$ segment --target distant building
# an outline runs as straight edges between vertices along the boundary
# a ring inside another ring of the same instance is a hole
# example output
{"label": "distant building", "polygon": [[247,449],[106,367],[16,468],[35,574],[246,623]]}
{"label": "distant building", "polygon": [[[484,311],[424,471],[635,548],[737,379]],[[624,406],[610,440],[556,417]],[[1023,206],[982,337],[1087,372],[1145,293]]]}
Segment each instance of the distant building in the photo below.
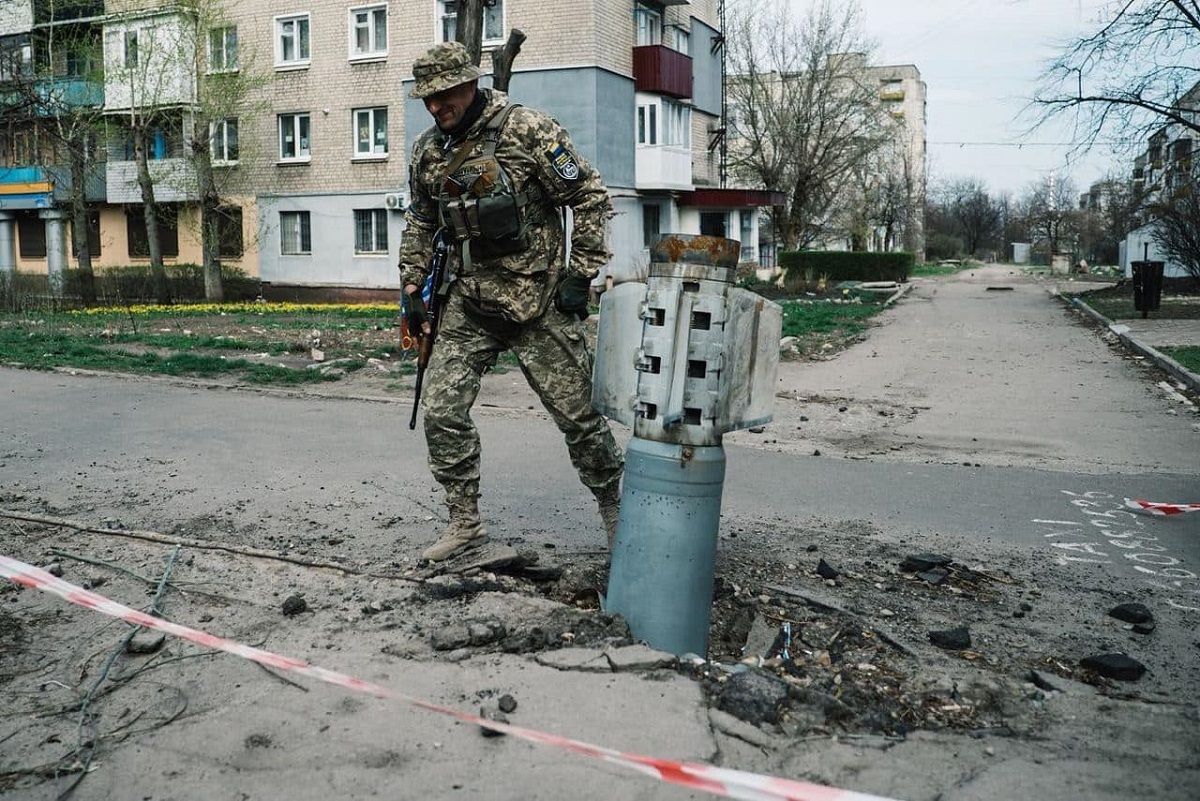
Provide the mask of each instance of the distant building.
{"label": "distant building", "polygon": [[[97,267],[146,263],[141,196],[127,121],[137,110],[154,110],[150,157],[166,262],[201,262],[194,143],[206,144],[223,188],[222,258],[277,287],[395,289],[411,144],[433,122],[420,101],[408,98],[412,63],[427,47],[455,36],[456,0],[310,0],[224,0],[224,18],[187,38],[196,22],[168,0],[93,0],[81,24],[93,32],[100,65],[80,101],[105,112],[108,133],[96,151],[90,192]],[[515,65],[510,94],[514,101],[548,111],[569,129],[582,155],[600,168],[616,211],[611,224],[612,274],[626,277],[647,266],[649,244],[664,232],[705,233],[740,239],[746,260],[758,257],[760,208],[776,199],[772,192],[726,188],[723,179],[724,0],[499,0],[484,11],[484,50],[500,47],[510,29],[519,28],[529,36]],[[21,117],[0,118],[0,270],[53,271],[71,263],[61,165]],[[0,0],[0,53],[12,55],[1,63],[29,71],[43,56],[53,0]],[[244,108],[201,125],[197,92],[205,80],[253,72],[261,77]],[[154,91],[134,91],[124,77],[134,70],[157,77]],[[172,54],[153,46],[175,37],[182,43]],[[0,69],[0,89],[14,78],[11,67]],[[72,76],[70,63],[62,64],[62,78]]]}
{"label": "distant building", "polygon": [[[1134,188],[1144,193],[1147,205],[1166,200],[1185,191],[1200,192],[1200,160],[1197,156],[1196,134],[1194,130],[1178,123],[1172,122],[1158,129],[1147,141],[1147,148],[1134,161],[1132,176]],[[1145,259],[1166,261],[1164,276],[1181,277],[1189,274],[1183,265],[1173,262],[1160,252],[1154,240],[1154,219],[1147,219],[1144,224],[1128,234],[1120,249],[1120,262],[1127,276],[1132,276],[1131,262]],[[1200,81],[1176,101],[1180,112],[1193,123],[1200,122]]]}

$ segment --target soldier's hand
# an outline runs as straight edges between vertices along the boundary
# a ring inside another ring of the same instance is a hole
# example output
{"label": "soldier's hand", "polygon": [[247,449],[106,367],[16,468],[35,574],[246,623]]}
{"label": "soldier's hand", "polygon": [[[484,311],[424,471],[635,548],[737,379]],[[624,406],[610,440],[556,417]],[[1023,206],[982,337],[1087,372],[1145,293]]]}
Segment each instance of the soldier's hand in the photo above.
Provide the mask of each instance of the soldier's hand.
{"label": "soldier's hand", "polygon": [[574,275],[566,278],[560,283],[556,300],[556,305],[560,312],[577,315],[581,320],[588,316],[589,293],[591,280],[582,276]]}
{"label": "soldier's hand", "polygon": [[410,332],[428,335],[432,330],[426,311],[419,287],[411,284],[405,287],[405,292],[408,301],[406,315],[406,321]]}

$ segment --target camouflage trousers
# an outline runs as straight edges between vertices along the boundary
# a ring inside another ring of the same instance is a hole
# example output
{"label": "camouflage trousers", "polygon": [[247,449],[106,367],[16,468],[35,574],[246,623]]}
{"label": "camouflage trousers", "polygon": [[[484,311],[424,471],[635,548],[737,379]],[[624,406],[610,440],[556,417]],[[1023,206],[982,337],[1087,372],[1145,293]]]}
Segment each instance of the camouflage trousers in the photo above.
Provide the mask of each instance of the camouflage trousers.
{"label": "camouflage trousers", "polygon": [[468,314],[457,291],[450,292],[427,373],[423,397],[425,405],[424,424],[431,472],[445,490],[448,505],[478,496],[481,451],[479,435],[469,413],[480,389],[481,377],[503,351],[512,349],[526,378],[565,437],[570,457],[584,485],[596,491],[620,479],[624,461],[604,418],[591,407],[591,377],[592,359],[580,321],[552,307],[542,316],[523,324],[495,325]]}

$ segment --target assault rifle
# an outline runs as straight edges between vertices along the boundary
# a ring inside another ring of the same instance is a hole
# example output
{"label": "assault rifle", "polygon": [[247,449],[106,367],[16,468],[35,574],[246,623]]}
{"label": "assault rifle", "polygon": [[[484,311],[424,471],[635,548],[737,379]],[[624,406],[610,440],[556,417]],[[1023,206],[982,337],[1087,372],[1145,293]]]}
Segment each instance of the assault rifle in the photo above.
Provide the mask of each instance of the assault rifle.
{"label": "assault rifle", "polygon": [[441,314],[442,299],[440,291],[444,278],[449,251],[449,238],[444,229],[439,229],[434,236],[427,286],[432,286],[425,314],[431,330],[428,334],[418,331],[412,333],[417,339],[418,344],[417,367],[412,414],[409,424],[409,430],[415,430],[425,372],[429,362],[436,337]]}

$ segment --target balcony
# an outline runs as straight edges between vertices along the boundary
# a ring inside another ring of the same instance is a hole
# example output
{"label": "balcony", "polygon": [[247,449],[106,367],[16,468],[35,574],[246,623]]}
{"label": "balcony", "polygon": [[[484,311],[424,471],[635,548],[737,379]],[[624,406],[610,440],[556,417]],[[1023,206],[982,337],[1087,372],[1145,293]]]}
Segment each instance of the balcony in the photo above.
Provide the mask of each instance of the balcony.
{"label": "balcony", "polygon": [[[195,202],[199,197],[194,166],[190,160],[183,158],[165,158],[149,161],[149,169],[154,188],[155,202]],[[142,198],[137,176],[137,163],[133,161],[110,161],[106,164],[107,198],[109,203],[142,203]]]}
{"label": "balcony", "polygon": [[48,208],[51,204],[52,194],[54,187],[52,178],[44,168],[35,166],[20,166],[16,167],[0,167],[0,207],[7,209],[21,209]]}
{"label": "balcony", "polygon": [[636,91],[664,95],[680,99],[693,97],[693,67],[691,57],[662,45],[648,45],[633,48],[633,69]]}
{"label": "balcony", "polygon": [[636,151],[636,168],[635,187],[640,190],[689,190],[693,189],[692,174],[692,156],[690,148],[673,145],[642,146],[638,145]]}

